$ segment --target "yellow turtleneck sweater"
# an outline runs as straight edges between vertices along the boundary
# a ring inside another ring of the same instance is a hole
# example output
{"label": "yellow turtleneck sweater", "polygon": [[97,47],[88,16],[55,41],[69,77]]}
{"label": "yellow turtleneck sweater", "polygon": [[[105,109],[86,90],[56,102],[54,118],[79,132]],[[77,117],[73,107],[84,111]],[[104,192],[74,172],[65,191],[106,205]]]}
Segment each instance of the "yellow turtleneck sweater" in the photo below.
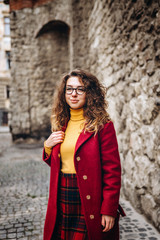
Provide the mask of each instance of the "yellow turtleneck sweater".
{"label": "yellow turtleneck sweater", "polygon": [[[64,173],[76,173],[76,171],[74,165],[74,155],[76,143],[79,136],[83,128],[85,119],[84,118],[83,113],[83,109],[70,109],[70,119],[67,126],[65,133],[65,137],[63,142],[61,145],[60,150],[62,165],[61,171]],[[49,148],[45,146],[45,144],[44,142],[45,151],[49,156],[53,148]]]}

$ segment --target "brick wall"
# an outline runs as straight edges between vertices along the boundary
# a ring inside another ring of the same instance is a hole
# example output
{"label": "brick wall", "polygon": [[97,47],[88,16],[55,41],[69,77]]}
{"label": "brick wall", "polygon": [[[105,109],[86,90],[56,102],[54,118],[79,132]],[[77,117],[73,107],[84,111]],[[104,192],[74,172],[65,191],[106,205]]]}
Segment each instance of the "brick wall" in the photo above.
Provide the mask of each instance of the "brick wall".
{"label": "brick wall", "polygon": [[21,10],[19,9],[28,8],[32,8],[38,6],[39,6],[48,2],[53,1],[51,0],[10,0],[10,11]]}

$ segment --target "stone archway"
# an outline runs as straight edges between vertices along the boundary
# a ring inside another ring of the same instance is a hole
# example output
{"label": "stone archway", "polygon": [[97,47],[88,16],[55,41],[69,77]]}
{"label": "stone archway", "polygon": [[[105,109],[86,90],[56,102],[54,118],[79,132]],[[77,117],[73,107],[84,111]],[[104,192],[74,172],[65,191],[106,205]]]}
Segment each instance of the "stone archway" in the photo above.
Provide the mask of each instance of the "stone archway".
{"label": "stone archway", "polygon": [[32,59],[32,72],[30,81],[29,86],[30,104],[30,117],[31,135],[38,137],[44,136],[48,134],[50,130],[50,121],[49,123],[50,111],[51,105],[54,91],[58,82],[60,79],[61,75],[69,70],[69,28],[67,24],[61,21],[50,21],[43,26],[36,35],[34,45],[34,51]]}

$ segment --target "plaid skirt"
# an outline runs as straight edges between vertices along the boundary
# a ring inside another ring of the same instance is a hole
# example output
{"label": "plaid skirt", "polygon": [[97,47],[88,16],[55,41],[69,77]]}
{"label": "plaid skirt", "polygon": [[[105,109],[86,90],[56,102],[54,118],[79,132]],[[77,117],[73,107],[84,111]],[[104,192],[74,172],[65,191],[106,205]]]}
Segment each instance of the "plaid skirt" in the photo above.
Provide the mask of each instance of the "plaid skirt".
{"label": "plaid skirt", "polygon": [[78,185],[77,184],[77,178],[76,174],[68,174],[60,172],[59,186],[58,197],[57,216],[56,223],[54,231],[52,235],[52,240],[88,240],[86,224],[85,221],[82,207],[81,202]]}

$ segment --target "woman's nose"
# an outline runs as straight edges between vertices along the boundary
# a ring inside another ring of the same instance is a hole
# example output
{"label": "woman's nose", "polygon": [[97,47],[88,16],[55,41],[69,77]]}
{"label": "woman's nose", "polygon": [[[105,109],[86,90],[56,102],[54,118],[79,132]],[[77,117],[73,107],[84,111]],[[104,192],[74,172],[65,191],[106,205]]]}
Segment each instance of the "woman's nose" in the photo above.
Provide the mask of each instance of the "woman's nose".
{"label": "woman's nose", "polygon": [[77,92],[75,88],[72,93],[73,96],[76,96],[77,94]]}

